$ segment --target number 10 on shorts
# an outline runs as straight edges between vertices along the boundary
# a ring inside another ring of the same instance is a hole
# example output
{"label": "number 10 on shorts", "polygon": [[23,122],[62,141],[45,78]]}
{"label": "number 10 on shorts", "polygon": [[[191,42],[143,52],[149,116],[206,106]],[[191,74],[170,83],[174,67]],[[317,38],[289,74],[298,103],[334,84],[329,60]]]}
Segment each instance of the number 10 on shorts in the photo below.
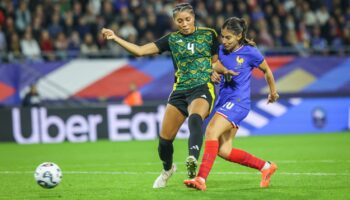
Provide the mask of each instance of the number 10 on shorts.
{"label": "number 10 on shorts", "polygon": [[233,102],[227,102],[222,106],[225,108],[229,110],[233,108],[232,107],[235,105]]}

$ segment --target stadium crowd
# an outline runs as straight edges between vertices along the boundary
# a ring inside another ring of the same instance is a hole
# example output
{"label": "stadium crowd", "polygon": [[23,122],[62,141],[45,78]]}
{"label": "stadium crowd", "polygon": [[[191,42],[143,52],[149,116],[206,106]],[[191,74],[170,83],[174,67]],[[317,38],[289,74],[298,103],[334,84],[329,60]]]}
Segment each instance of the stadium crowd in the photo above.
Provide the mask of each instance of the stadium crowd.
{"label": "stadium crowd", "polygon": [[[172,10],[175,4],[184,1],[154,0],[38,0],[34,1],[26,0],[0,0],[0,53],[2,62],[15,62],[23,58],[35,61],[65,59],[78,56],[125,56],[129,54],[116,45],[105,41],[100,33],[102,27],[110,28],[129,41],[140,44],[153,41],[172,30]],[[254,39],[261,50],[267,52],[276,50],[280,53],[285,50],[304,55],[311,53],[322,54],[345,54],[350,52],[350,1],[345,0],[213,0],[194,0],[190,2],[195,7],[197,25],[211,27],[218,31],[226,18],[233,16],[242,17],[246,19],[250,27],[248,37]]]}

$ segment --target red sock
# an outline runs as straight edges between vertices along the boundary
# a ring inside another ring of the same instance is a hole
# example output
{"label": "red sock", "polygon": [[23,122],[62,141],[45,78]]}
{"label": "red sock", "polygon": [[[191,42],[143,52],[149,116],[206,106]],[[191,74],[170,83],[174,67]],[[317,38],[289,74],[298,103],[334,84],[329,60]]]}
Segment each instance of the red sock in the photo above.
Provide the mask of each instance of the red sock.
{"label": "red sock", "polygon": [[234,148],[232,148],[230,155],[226,158],[225,159],[232,162],[237,163],[242,165],[260,170],[262,169],[265,164],[266,161],[260,159],[242,150]]}
{"label": "red sock", "polygon": [[205,148],[203,156],[198,175],[200,177],[207,179],[207,175],[208,176],[214,162],[218,152],[218,148],[219,144],[217,140],[211,140],[205,142]]}

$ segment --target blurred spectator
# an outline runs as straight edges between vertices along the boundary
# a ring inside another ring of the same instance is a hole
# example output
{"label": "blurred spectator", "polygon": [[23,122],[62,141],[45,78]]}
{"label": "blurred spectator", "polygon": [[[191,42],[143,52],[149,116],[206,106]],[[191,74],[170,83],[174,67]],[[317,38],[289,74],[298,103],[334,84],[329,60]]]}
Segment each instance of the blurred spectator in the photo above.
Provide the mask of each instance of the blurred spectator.
{"label": "blurred spectator", "polygon": [[91,12],[94,13],[92,14],[96,16],[100,14],[101,7],[102,1],[100,0],[89,0],[89,6],[91,10]]}
{"label": "blurred spectator", "polygon": [[70,12],[66,12],[64,16],[64,20],[63,27],[64,32],[68,35],[71,35],[73,31],[75,31],[74,23],[73,14],[73,13],[69,11]]}
{"label": "blurred spectator", "polygon": [[316,15],[317,21],[318,22],[320,26],[322,26],[327,22],[329,18],[329,14],[326,6],[323,5],[321,8],[316,11]]}
{"label": "blurred spectator", "polygon": [[343,39],[344,37],[343,41],[344,45],[348,47],[349,49],[350,45],[350,27],[346,27],[348,28],[344,28],[343,33]]}
{"label": "blurred spectator", "polygon": [[43,29],[43,25],[42,18],[38,17],[35,17],[33,21],[32,29],[33,35],[34,38],[38,41],[40,41],[41,35],[41,33]]}
{"label": "blurred spectator", "polygon": [[54,46],[52,40],[52,38],[50,38],[50,35],[48,31],[47,30],[43,30],[41,33],[40,46],[41,50],[43,53],[43,58],[46,60],[53,60],[55,59],[54,50]]}
{"label": "blurred spectator", "polygon": [[258,44],[260,47],[261,48],[268,48],[273,47],[274,43],[273,44],[273,39],[268,30],[266,22],[262,17],[258,22],[259,32],[259,34],[257,40]]}
{"label": "blurred spectator", "polygon": [[29,92],[25,94],[25,96],[22,102],[22,106],[25,107],[29,107],[36,106],[34,107],[40,106],[41,102],[41,99],[39,94],[37,88],[36,84],[32,84],[34,85],[31,85],[30,90]]}
{"label": "blurred spectator", "polygon": [[111,2],[112,1],[105,1],[103,2],[103,6],[102,15],[105,20],[106,20],[106,24],[109,25],[115,21],[114,19],[115,17],[115,13],[113,11],[113,6]]}
{"label": "blurred spectator", "polygon": [[10,39],[8,51],[9,51],[8,58],[9,61],[12,62],[17,62],[21,57],[21,50],[19,36],[15,33],[13,34],[12,34]]}
{"label": "blurred spectator", "polygon": [[31,14],[27,8],[27,2],[25,1],[21,1],[19,7],[19,9],[15,11],[16,22],[16,26],[17,30],[21,33],[23,33],[26,27],[30,25],[31,21]]}
{"label": "blurred spectator", "polygon": [[0,26],[4,26],[5,22],[6,17],[5,19],[5,13],[3,9],[1,7],[0,9]]}
{"label": "blurred spectator", "polygon": [[80,38],[84,38],[86,34],[92,34],[90,33],[91,31],[90,26],[86,23],[86,19],[82,17],[78,19],[78,25],[76,26],[76,30],[78,31]]}
{"label": "blurred spectator", "polygon": [[67,58],[67,52],[69,44],[69,42],[64,32],[59,32],[57,38],[55,42],[55,48],[57,52],[57,56],[62,60]]}
{"label": "blurred spectator", "polygon": [[60,23],[60,17],[59,13],[55,13],[55,15],[54,13],[51,19],[51,22],[48,28],[48,30],[50,34],[53,38],[56,38],[58,34],[59,33],[63,31],[63,28]]}
{"label": "blurred spectator", "polygon": [[198,2],[197,6],[196,13],[199,18],[204,19],[208,16],[208,12],[203,1],[199,1],[201,2]]}
{"label": "blurred spectator", "polygon": [[107,41],[104,39],[102,34],[101,33],[97,33],[97,42],[96,40],[99,49],[102,51],[107,50]]}
{"label": "blurred spectator", "polygon": [[147,24],[147,22],[145,18],[139,18],[137,21],[137,26],[136,26],[138,34],[139,32],[139,37],[143,38],[145,34],[148,29]]}
{"label": "blurred spectator", "polygon": [[96,16],[92,6],[92,4],[87,4],[86,7],[86,12],[84,16],[85,20],[87,24],[94,24],[96,21]]}
{"label": "blurred spectator", "polygon": [[97,54],[98,52],[98,48],[96,44],[95,44],[93,40],[93,36],[89,33],[88,32],[85,36],[84,41],[81,45],[80,48],[80,50],[83,55],[92,56]]}
{"label": "blurred spectator", "polygon": [[139,92],[136,84],[135,83],[131,83],[129,87],[129,92],[125,98],[124,97],[123,103],[130,106],[139,106],[143,105],[143,101],[141,93]]}
{"label": "blurred spectator", "polygon": [[0,53],[2,54],[6,53],[7,49],[6,35],[5,34],[3,30],[2,25],[0,25]]}
{"label": "blurred spectator", "polygon": [[12,17],[8,17],[6,20],[6,22],[5,26],[3,30],[5,31],[6,35],[6,36],[8,43],[7,45],[9,46],[11,44],[9,44],[11,36],[14,34],[18,34],[15,28],[14,21]]}
{"label": "blurred spectator", "polygon": [[317,21],[317,19],[315,14],[310,8],[310,6],[308,2],[304,1],[302,6],[303,10],[304,20],[307,27],[310,28],[312,26],[316,25]]}
{"label": "blurred spectator", "polygon": [[[120,55],[125,56],[129,55],[123,48],[118,45],[114,45],[116,44],[110,41],[107,41],[107,49],[108,49],[110,53]],[[119,27],[117,23],[112,23],[110,27],[110,29],[114,31],[114,32],[118,32]]]}
{"label": "blurred spectator", "polygon": [[73,31],[69,40],[68,47],[68,51],[69,57],[75,57],[75,56],[79,55],[81,43],[80,39],[79,34],[77,31]]}
{"label": "blurred spectator", "polygon": [[[54,44],[54,55],[58,52],[63,59],[65,53],[71,56],[79,56],[80,46],[80,41],[85,41],[87,33],[92,35],[92,46],[97,46],[94,52],[100,51],[115,56],[123,56],[128,55],[116,45],[111,45],[104,43],[100,40],[99,31],[104,27],[113,27],[114,31],[120,33],[124,38],[128,38],[142,44],[156,40],[161,36],[174,29],[172,21],[172,7],[183,0],[172,1],[150,0],[65,0],[44,0],[32,1],[24,0],[20,1],[2,0],[0,4],[0,24],[2,32],[6,39],[6,44],[2,42],[0,46],[0,51],[4,52],[9,55],[12,59],[16,57],[10,47],[17,46],[11,44],[12,35],[16,34],[20,41],[24,41],[26,29],[31,29],[32,39],[41,44],[42,30],[49,30],[49,38],[57,40],[60,33],[64,34],[68,43],[68,47],[58,49]],[[349,53],[350,49],[349,45],[348,30],[350,26],[350,1],[342,0],[327,1],[305,0],[285,0],[281,1],[271,0],[260,1],[256,0],[245,1],[241,0],[234,1],[220,0],[193,0],[192,3],[196,11],[197,26],[211,27],[219,31],[220,26],[225,19],[232,16],[243,17],[248,23],[250,27],[250,32],[249,36],[253,36],[258,45],[265,48],[265,52],[276,51],[273,47],[292,47],[292,49],[299,49],[297,53],[303,55],[307,52],[312,52],[312,48],[316,46],[325,48],[332,53]],[[328,44],[322,46],[319,38],[313,38],[315,27],[318,27],[320,38],[325,39]],[[343,50],[334,50],[338,48]]]}
{"label": "blurred spectator", "polygon": [[311,39],[311,46],[315,53],[320,53],[325,54],[327,50],[327,43],[326,39],[321,36],[321,32],[319,27],[317,26],[316,25],[313,29],[313,31]]}
{"label": "blurred spectator", "polygon": [[24,35],[24,37],[20,42],[21,49],[24,56],[28,59],[32,61],[37,61],[41,60],[41,51],[38,43],[32,36],[31,29],[27,29],[27,30]]}
{"label": "blurred spectator", "polygon": [[135,27],[133,26],[131,21],[129,20],[125,22],[122,26],[119,31],[120,36],[121,36],[126,39],[131,35],[137,36],[138,34],[138,33]]}
{"label": "blurred spectator", "polygon": [[75,27],[77,24],[78,26],[78,22],[81,17],[82,16],[83,16],[82,10],[82,6],[80,2],[81,1],[74,1],[73,4],[73,18]]}

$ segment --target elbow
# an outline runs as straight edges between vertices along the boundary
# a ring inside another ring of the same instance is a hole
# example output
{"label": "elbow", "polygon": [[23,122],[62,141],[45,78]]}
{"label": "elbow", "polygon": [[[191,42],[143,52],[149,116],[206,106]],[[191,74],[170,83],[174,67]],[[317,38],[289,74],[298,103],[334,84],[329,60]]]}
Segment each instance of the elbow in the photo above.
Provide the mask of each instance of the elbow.
{"label": "elbow", "polygon": [[134,55],[136,57],[142,57],[144,55],[138,52],[135,52]]}
{"label": "elbow", "polygon": [[142,57],[148,55],[146,52],[146,50],[145,45],[141,46],[137,46],[136,50],[135,48],[134,56],[137,57]]}
{"label": "elbow", "polygon": [[138,49],[132,54],[136,57],[141,57],[145,56],[145,53],[140,49]]}

